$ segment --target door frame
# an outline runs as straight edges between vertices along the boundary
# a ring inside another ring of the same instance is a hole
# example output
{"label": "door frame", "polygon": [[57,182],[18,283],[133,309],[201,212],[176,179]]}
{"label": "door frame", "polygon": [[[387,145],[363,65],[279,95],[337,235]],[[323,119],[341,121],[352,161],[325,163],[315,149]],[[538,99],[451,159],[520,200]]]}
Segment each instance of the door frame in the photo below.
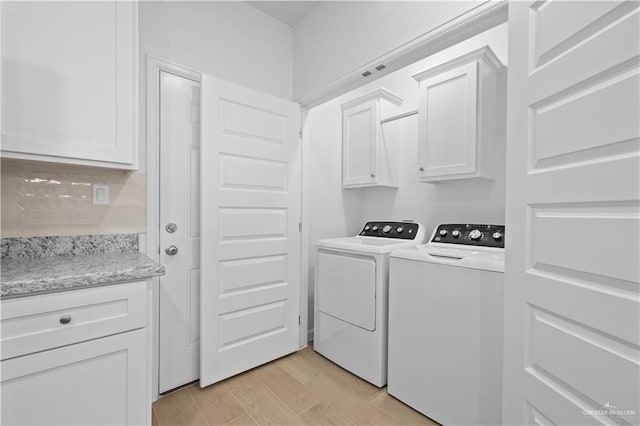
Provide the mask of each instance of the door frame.
{"label": "door frame", "polygon": [[[145,247],[147,256],[159,263],[160,259],[159,237],[160,229],[160,136],[159,128],[160,124],[160,72],[163,71],[201,83],[201,73],[174,63],[147,54],[146,59],[146,121],[144,127],[146,131],[145,144],[141,144],[141,153],[140,158],[146,159],[147,188],[147,224],[146,245],[143,241],[140,248]],[[152,389],[151,396],[153,402],[159,398],[159,321],[160,315],[159,306],[159,289],[160,277],[152,277],[152,290],[153,294],[152,307],[153,316],[152,323],[152,378],[151,383]],[[146,144],[146,153],[143,151]]]}

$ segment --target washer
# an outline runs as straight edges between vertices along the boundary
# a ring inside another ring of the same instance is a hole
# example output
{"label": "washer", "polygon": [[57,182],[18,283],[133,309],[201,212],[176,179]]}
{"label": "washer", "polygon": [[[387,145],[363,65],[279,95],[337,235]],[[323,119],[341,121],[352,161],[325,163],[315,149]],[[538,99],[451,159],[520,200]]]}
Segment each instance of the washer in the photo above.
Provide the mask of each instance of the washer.
{"label": "washer", "polygon": [[390,259],[389,316],[389,364],[388,393],[441,424],[494,425],[502,423],[502,362],[504,255],[504,225],[447,224],[436,227],[428,243],[416,247],[394,251]]}
{"label": "washer", "polygon": [[410,247],[424,242],[425,234],[424,228],[419,223],[375,221],[366,223],[358,236],[321,240],[316,243],[314,331],[314,349],[327,358],[378,387],[384,386],[387,381],[387,355],[388,271],[389,253],[395,249]]}

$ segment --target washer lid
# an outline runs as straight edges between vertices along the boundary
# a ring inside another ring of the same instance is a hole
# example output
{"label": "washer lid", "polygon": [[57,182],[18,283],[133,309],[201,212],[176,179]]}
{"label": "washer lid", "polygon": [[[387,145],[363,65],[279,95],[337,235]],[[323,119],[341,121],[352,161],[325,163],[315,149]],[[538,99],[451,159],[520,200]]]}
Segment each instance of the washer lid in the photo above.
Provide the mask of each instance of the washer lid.
{"label": "washer lid", "polygon": [[498,272],[504,272],[504,250],[499,251],[474,248],[434,247],[431,243],[418,246],[396,250],[391,253],[391,258],[405,259],[466,268]]}
{"label": "washer lid", "polygon": [[320,240],[316,242],[316,248],[338,249],[364,253],[377,254],[388,254],[395,250],[402,248],[412,247],[422,243],[423,239],[417,240],[403,240],[392,238],[358,236],[354,237],[349,237],[329,239]]}

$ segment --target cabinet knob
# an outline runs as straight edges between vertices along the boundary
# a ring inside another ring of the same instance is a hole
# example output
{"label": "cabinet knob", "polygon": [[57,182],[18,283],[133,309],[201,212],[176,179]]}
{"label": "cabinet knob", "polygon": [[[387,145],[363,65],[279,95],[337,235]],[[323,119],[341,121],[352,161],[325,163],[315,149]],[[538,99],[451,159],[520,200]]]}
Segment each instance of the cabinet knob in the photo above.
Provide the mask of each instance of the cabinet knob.
{"label": "cabinet knob", "polygon": [[423,172],[424,171],[424,167],[420,167],[419,170],[419,171]]}
{"label": "cabinet knob", "polygon": [[69,315],[62,315],[64,316],[60,317],[59,322],[62,324],[67,324],[71,322],[71,316]]}
{"label": "cabinet knob", "polygon": [[371,178],[375,178],[375,174],[371,173],[370,176]]}

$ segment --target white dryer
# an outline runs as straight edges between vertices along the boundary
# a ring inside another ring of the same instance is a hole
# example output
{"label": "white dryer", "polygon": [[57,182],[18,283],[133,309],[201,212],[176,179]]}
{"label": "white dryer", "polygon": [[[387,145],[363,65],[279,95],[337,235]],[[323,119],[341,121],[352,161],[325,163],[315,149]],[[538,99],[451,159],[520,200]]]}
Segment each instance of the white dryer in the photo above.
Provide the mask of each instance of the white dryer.
{"label": "white dryer", "polygon": [[502,423],[502,363],[504,256],[504,225],[448,224],[438,226],[427,244],[394,252],[390,259],[389,316],[389,364],[388,393],[443,425],[496,425]]}
{"label": "white dryer", "polygon": [[420,224],[411,222],[391,222],[378,221],[366,223],[358,236],[321,240],[316,243],[314,331],[314,350],[351,372],[379,387],[384,386],[387,380],[387,355],[388,269],[389,253],[394,250],[414,246],[423,242],[425,237],[425,230]]}

